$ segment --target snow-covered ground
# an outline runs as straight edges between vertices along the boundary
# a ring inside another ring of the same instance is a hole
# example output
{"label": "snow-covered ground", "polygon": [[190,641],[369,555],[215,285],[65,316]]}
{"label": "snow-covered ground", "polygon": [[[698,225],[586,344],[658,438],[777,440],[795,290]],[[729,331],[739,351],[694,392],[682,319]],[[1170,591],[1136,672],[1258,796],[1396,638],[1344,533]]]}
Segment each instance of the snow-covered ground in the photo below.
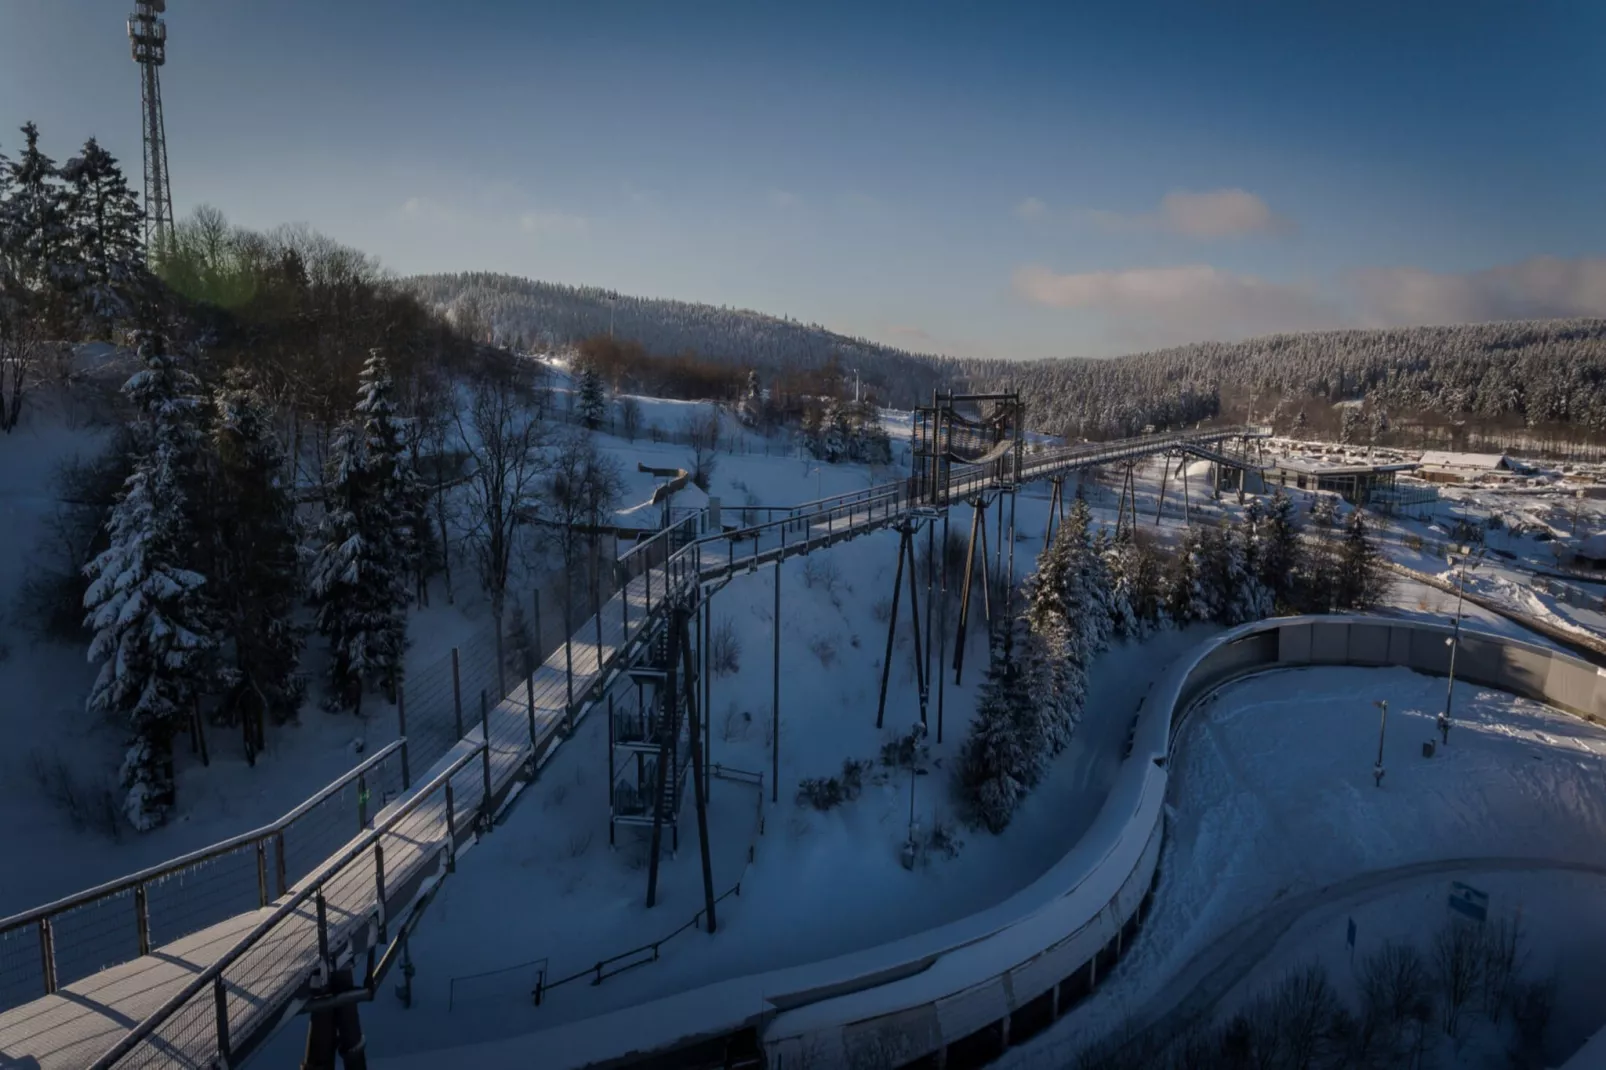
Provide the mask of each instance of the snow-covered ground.
{"label": "snow-covered ground", "polygon": [[[1488,892],[1490,918],[1521,916],[1528,940],[1527,977],[1557,976],[1560,982],[1550,1041],[1553,1056],[1564,1057],[1606,1020],[1596,996],[1606,967],[1606,730],[1525,700],[1465,685],[1458,685],[1450,741],[1431,758],[1421,756],[1444,700],[1445,681],[1399,669],[1314,668],[1269,674],[1228,686],[1195,711],[1177,746],[1168,815],[1168,840],[1153,908],[1133,946],[1099,990],[1042,1037],[1008,1055],[1001,1067],[1056,1067],[1099,1038],[1207,1008],[1229,1011],[1309,960],[1324,962],[1341,991],[1351,983],[1345,940],[1350,917],[1355,918],[1359,956],[1392,939],[1425,943],[1447,918],[1451,880]],[[1374,699],[1389,701],[1383,785],[1372,781],[1381,721]]]}
{"label": "snow-covered ground", "polygon": [[[741,893],[719,903],[719,933],[689,929],[662,947],[660,960],[592,986],[586,978],[549,992],[539,1009],[527,997],[540,959],[551,981],[680,929],[703,907],[695,821],[689,805],[682,815],[679,855],[664,862],[659,906],[646,910],[645,834],[621,828],[616,849],[608,849],[605,729],[599,716],[565,745],[526,798],[444,887],[411,947],[417,971],[411,1010],[386,997],[364,1012],[376,1067],[395,1056],[531,1032],[724,979],[825,958],[906,936],[977,911],[1031,882],[1073,847],[1100,807],[1121,756],[1128,726],[1153,676],[1146,667],[1168,661],[1212,631],[1203,626],[1108,651],[1095,666],[1085,720],[1074,742],[1000,837],[961,829],[952,812],[947,775],[969,719],[986,656],[983,625],[972,627],[963,687],[946,678],[944,741],[933,746],[927,774],[914,778],[916,816],[925,830],[941,822],[963,840],[955,858],[933,855],[911,873],[898,858],[909,820],[911,774],[874,763],[860,798],[823,813],[795,801],[800,778],[839,774],[845,758],[877,760],[882,743],[909,730],[919,713],[907,617],[900,622],[883,731],[874,724],[896,548],[896,536],[883,532],[786,565],[782,575],[782,665],[779,804],[769,802],[773,572],[739,577],[712,599],[714,624],[730,620],[742,649],[737,673],[715,679],[712,698],[713,762],[765,774],[763,797],[750,785],[715,780],[710,818],[716,893],[741,882]],[[1040,546],[1044,503],[1022,500],[1017,517],[1024,535],[1016,546],[1016,572],[1028,571]],[[293,1052],[299,1030],[275,1038],[268,1060]],[[763,459],[731,457],[735,478]],[[969,516],[961,509],[951,524],[963,530]]]}

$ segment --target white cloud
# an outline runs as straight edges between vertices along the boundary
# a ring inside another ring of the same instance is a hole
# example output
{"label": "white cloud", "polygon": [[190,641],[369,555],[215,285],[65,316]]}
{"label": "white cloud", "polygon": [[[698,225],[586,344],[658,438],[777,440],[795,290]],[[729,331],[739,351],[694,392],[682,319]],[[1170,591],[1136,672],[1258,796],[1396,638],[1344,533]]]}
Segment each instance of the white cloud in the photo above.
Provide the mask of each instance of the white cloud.
{"label": "white cloud", "polygon": [[766,195],[766,199],[772,207],[783,210],[798,207],[801,202],[799,197],[794,193],[780,189],[770,189]]}
{"label": "white cloud", "polygon": [[1340,318],[1335,308],[1318,294],[1302,286],[1271,282],[1253,276],[1233,274],[1208,265],[1060,274],[1041,266],[1022,267],[1014,274],[1015,291],[1027,300],[1046,307],[1091,310],[1103,316],[1122,339],[1142,345],[1166,345],[1192,340],[1241,338],[1257,334],[1337,326]]}
{"label": "white cloud", "polygon": [[1564,258],[1542,256],[1471,273],[1439,273],[1413,268],[1379,268],[1358,272],[1353,281],[1364,321],[1371,326],[1448,324],[1509,319],[1562,317],[1606,314],[1606,258]]}
{"label": "white cloud", "polygon": [[1101,210],[1090,210],[1082,214],[1091,221],[1110,230],[1157,230],[1200,240],[1236,237],[1260,233],[1285,233],[1294,230],[1292,222],[1272,212],[1263,199],[1245,190],[1233,188],[1201,192],[1174,190],[1166,194],[1155,211],[1133,215]]}
{"label": "white cloud", "polygon": [[1041,218],[1047,211],[1047,205],[1040,198],[1028,196],[1014,206],[1014,214],[1020,219],[1029,221]]}

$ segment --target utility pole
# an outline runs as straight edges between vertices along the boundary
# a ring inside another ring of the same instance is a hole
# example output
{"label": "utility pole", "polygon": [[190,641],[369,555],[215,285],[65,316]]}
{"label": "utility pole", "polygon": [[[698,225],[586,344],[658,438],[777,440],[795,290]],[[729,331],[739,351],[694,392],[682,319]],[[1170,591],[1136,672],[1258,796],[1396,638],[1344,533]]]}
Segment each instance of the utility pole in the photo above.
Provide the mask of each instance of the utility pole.
{"label": "utility pole", "polygon": [[1445,641],[1450,647],[1450,656],[1446,699],[1444,708],[1437,718],[1442,743],[1446,745],[1451,722],[1455,663],[1459,644],[1466,574],[1467,570],[1481,560],[1487,549],[1480,549],[1477,554],[1469,557],[1469,547],[1463,545],[1458,576],[1458,595],[1453,635]]}

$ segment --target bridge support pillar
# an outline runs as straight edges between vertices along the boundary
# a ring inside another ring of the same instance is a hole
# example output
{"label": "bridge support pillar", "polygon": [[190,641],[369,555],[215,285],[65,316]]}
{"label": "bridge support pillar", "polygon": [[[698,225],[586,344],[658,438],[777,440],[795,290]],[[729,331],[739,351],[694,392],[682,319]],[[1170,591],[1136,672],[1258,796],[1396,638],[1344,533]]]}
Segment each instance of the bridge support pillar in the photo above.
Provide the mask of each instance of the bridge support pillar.
{"label": "bridge support pillar", "polygon": [[[338,1051],[341,1066],[348,1070],[367,1070],[365,1043],[356,1001],[314,1011],[309,1016],[308,1039],[301,1070],[334,1070]],[[350,967],[332,971],[327,994],[334,995],[353,990],[354,984]]]}

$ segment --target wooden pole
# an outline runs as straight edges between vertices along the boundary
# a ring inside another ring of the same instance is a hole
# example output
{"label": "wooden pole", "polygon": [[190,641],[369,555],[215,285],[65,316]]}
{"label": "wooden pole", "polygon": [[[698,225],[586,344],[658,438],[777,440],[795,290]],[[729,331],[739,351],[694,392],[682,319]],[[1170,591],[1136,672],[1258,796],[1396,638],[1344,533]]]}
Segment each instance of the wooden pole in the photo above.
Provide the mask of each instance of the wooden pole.
{"label": "wooden pole", "polygon": [[453,647],[451,651],[453,697],[454,701],[454,721],[456,734],[454,742],[462,739],[464,735],[459,665],[459,648]]}
{"label": "wooden pole", "polygon": [[978,531],[981,509],[979,501],[972,501],[972,522],[963,575],[961,582],[959,616],[957,627],[956,645],[953,665],[957,686],[961,680],[965,634],[967,629],[972,588],[975,553],[978,537]]}

